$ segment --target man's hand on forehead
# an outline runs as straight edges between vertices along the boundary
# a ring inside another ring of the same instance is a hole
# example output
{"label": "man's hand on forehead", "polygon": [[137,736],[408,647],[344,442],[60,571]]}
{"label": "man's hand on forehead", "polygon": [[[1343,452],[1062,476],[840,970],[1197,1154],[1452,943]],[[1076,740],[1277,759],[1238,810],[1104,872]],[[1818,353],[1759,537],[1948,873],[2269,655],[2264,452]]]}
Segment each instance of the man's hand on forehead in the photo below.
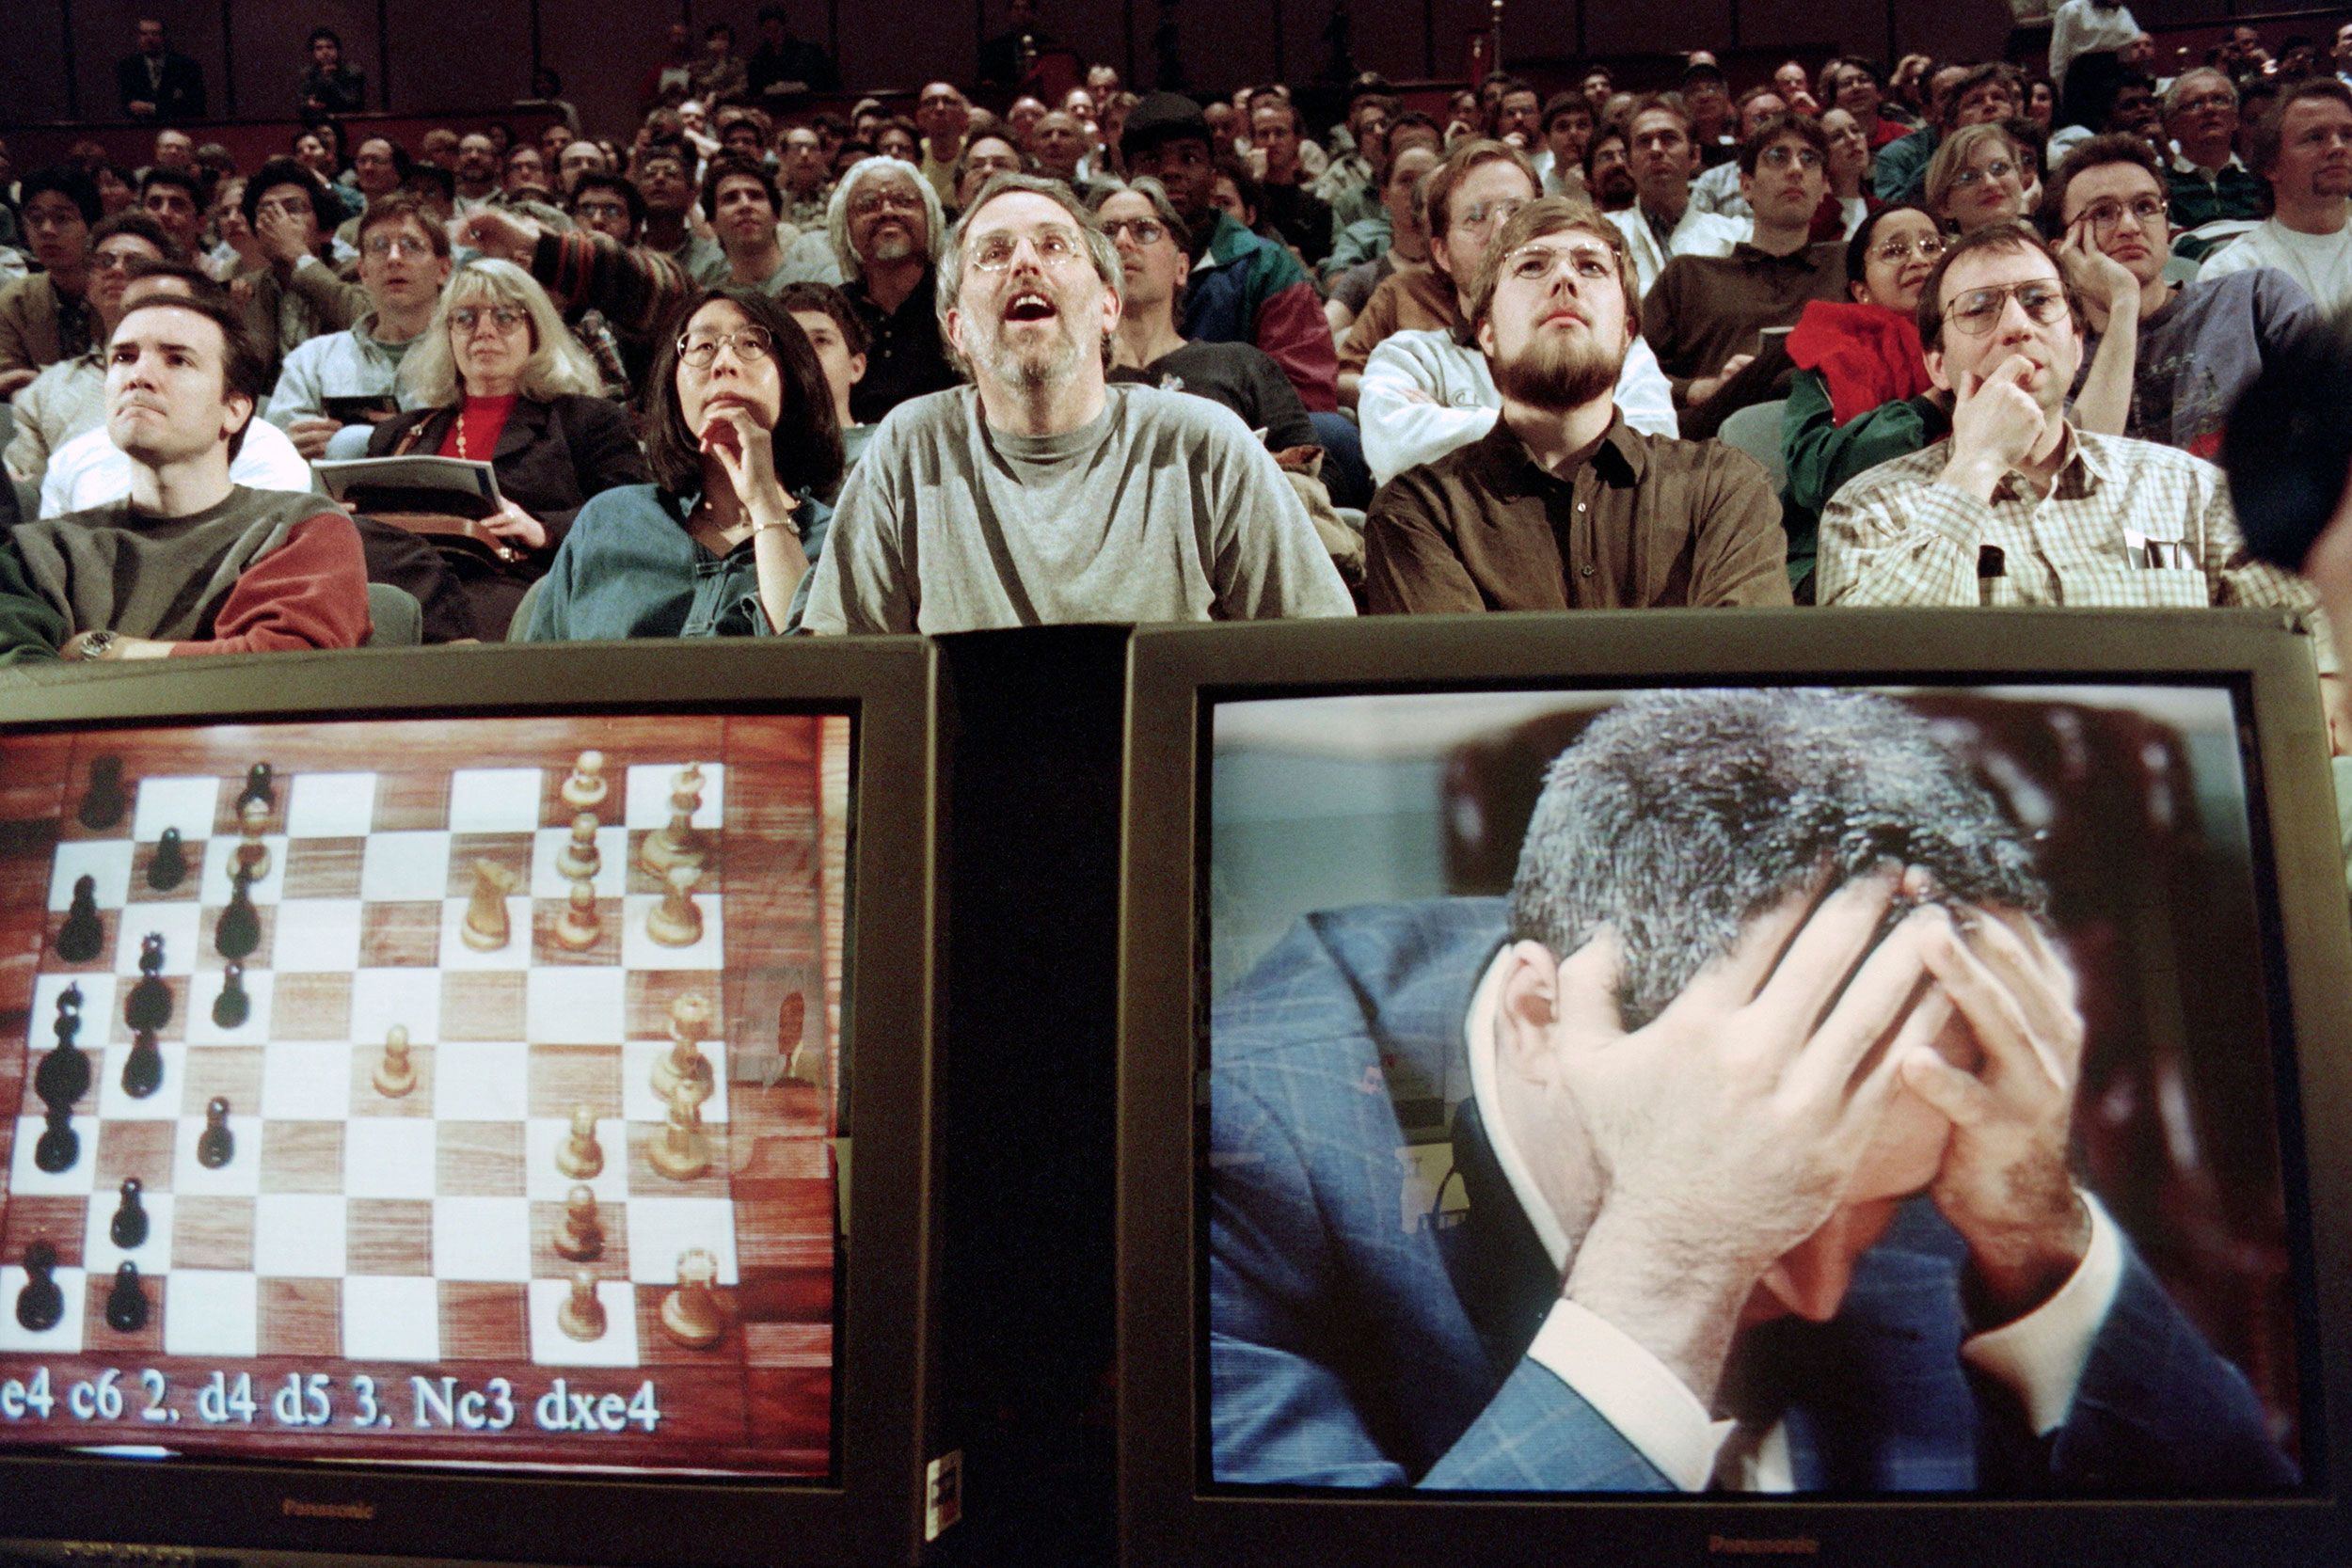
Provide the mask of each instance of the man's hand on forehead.
{"label": "man's hand on forehead", "polygon": [[1769,1265],[1820,1228],[1839,1205],[1900,1082],[1900,1065],[1931,1049],[1953,1006],[1930,980],[1924,949],[1952,923],[1943,907],[1923,903],[1881,934],[1896,900],[1927,891],[1925,873],[1888,866],[1831,888],[1819,879],[1755,919],[1729,953],[1704,968],[1648,1026],[1627,1034],[1617,1012],[1618,939],[1606,929],[1560,966],[1548,1064],[1581,1121],[1602,1196],[1566,1280],[1566,1294],[1646,1345],[1703,1400],[1710,1398],[1747,1297]]}

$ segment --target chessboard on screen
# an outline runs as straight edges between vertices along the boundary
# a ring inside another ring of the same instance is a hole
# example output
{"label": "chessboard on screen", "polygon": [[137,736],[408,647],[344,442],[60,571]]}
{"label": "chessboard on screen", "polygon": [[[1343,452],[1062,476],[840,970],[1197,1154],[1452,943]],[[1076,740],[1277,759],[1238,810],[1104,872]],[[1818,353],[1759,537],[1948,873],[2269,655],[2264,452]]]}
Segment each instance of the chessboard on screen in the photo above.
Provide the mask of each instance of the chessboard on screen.
{"label": "chessboard on screen", "polygon": [[834,1463],[842,989],[850,719],[772,714],[230,724],[0,736],[0,950],[32,959],[0,979],[0,1445],[146,1443],[178,1450],[533,1466],[574,1464],[825,1477]]}

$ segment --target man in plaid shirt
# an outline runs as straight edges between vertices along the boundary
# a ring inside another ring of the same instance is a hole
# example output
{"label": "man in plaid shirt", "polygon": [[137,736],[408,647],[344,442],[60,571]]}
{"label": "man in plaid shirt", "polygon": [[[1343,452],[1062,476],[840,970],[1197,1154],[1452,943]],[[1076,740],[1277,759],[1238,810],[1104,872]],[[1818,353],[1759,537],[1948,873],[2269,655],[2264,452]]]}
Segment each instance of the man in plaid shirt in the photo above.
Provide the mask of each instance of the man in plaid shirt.
{"label": "man in plaid shirt", "polygon": [[2048,605],[2153,608],[2242,604],[2312,612],[2316,601],[2299,578],[2249,559],[2219,469],[2173,448],[2081,431],[2066,420],[2063,403],[2083,356],[2083,314],[2054,251],[2023,226],[1994,226],[1954,243],[1926,282],[1918,312],[1930,377],[1954,399],[1951,438],[1881,465],[1851,480],[1831,501],[1820,523],[1820,599],[1822,604],[1974,606]]}

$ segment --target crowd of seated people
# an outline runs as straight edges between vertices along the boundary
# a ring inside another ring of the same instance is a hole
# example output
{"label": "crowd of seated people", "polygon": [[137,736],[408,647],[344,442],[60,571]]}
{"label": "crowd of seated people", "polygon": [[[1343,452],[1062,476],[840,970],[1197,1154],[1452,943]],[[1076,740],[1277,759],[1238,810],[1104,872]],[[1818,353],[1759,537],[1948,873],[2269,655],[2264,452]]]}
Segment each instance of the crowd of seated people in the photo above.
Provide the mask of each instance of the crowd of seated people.
{"label": "crowd of seated people", "polygon": [[[337,121],[369,98],[329,28],[308,39],[299,135],[249,168],[182,127],[203,112],[201,74],[149,23],[119,72],[126,115],[156,123],[148,163],[119,168],[94,141],[47,167],[0,170],[0,394],[9,398],[0,560],[0,663],[348,645],[386,634],[444,641],[950,630],[1048,623],[1710,605],[2314,606],[2307,583],[2249,560],[2216,457],[2233,401],[2278,354],[2352,297],[2352,34],[2269,60],[2250,26],[2171,79],[2123,7],[2066,0],[2043,71],[1999,61],[1791,61],[1744,83],[1699,53],[1668,90],[1630,93],[1600,64],[1543,89],[1507,74],[1419,108],[1370,75],[1335,93],[1252,84],[1216,101],[1128,91],[1106,66],[1054,100],[999,46],[974,85],[925,84],[910,116],[869,97],[846,115],[797,107],[838,77],[771,9],[747,60],[727,27],[675,28],[631,126],[583,128],[571,109],[534,139],[492,122],[347,140]],[[378,507],[366,459],[449,459],[486,467],[498,498],[486,516],[420,520],[431,498]],[[374,625],[413,598],[410,630]]]}

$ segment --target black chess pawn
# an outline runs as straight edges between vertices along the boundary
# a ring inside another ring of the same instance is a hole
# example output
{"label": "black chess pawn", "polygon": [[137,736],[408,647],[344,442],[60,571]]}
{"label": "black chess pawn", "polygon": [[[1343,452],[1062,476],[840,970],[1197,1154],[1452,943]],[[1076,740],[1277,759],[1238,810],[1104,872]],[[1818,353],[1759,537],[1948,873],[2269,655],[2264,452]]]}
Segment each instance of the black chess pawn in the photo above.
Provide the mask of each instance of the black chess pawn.
{"label": "black chess pawn", "polygon": [[35,1145],[35,1164],[44,1173],[57,1175],[71,1169],[78,1160],[80,1149],[80,1135],[72,1127],[71,1108],[69,1104],[56,1104],[47,1109],[45,1130]]}
{"label": "black chess pawn", "polygon": [[151,889],[161,893],[176,890],[185,879],[189,868],[187,856],[180,831],[167,826],[163,832],[147,869],[147,880]]}
{"label": "black chess pawn", "polygon": [[258,800],[268,809],[275,811],[274,779],[272,766],[266,762],[258,762],[249,767],[245,785],[234,805],[234,810],[240,813],[246,802]]}
{"label": "black chess pawn", "polygon": [[161,1085],[165,1065],[152,1030],[135,1031],[133,1047],[124,1060],[121,1080],[122,1091],[133,1100],[142,1100],[151,1097]]}
{"label": "black chess pawn", "polygon": [[250,876],[241,866],[232,876],[232,890],[230,903],[222,911],[215,927],[215,948],[225,959],[241,960],[251,956],[260,944],[260,922],[249,893]]}
{"label": "black chess pawn", "polygon": [[122,785],[122,761],[119,756],[108,754],[94,758],[90,768],[88,786],[78,814],[81,824],[93,832],[113,828],[120,819],[128,802]]}
{"label": "black chess pawn", "polygon": [[143,1184],[137,1177],[128,1177],[121,1182],[119,1205],[110,1223],[109,1235],[116,1247],[126,1251],[135,1250],[144,1244],[150,1233],[150,1218],[142,1200]]}
{"label": "black chess pawn", "polygon": [[125,1001],[125,1023],[133,1030],[161,1031],[171,1020],[174,1001],[168,985],[159,977],[165,961],[165,943],[161,933],[151,933],[142,939],[138,967],[143,977],[133,986]]}
{"label": "black chess pawn", "polygon": [[28,1278],[16,1302],[16,1317],[21,1326],[30,1333],[42,1333],[56,1326],[64,1316],[64,1293],[53,1276],[59,1261],[55,1246],[44,1238],[37,1238],[26,1248],[24,1263]]}
{"label": "black chess pawn", "polygon": [[56,1045],[34,1070],[35,1094],[49,1107],[69,1107],[83,1098],[89,1088],[94,1072],[88,1056],[75,1042],[79,1028],[81,998],[78,987],[70,987],[58,998],[57,1016],[55,1022]]}
{"label": "black chess pawn", "polygon": [[241,1027],[246,1022],[250,1013],[250,1000],[243,981],[244,971],[242,963],[232,960],[226,965],[223,987],[212,1008],[212,1018],[215,1024],[223,1030],[233,1030]]}
{"label": "black chess pawn", "polygon": [[135,1263],[126,1260],[119,1263],[114,1285],[109,1292],[106,1308],[106,1320],[110,1328],[120,1333],[135,1333],[146,1325],[149,1316],[149,1301],[139,1280],[139,1272]]}
{"label": "black chess pawn", "polygon": [[206,1126],[198,1142],[196,1155],[199,1164],[210,1170],[226,1166],[233,1157],[234,1148],[233,1135],[228,1124],[230,1106],[226,1098],[215,1097],[208,1104],[206,1110]]}
{"label": "black chess pawn", "polygon": [[56,936],[55,945],[58,958],[68,963],[87,963],[97,958],[103,944],[103,926],[95,897],[95,878],[85,874],[76,879],[72,900]]}

